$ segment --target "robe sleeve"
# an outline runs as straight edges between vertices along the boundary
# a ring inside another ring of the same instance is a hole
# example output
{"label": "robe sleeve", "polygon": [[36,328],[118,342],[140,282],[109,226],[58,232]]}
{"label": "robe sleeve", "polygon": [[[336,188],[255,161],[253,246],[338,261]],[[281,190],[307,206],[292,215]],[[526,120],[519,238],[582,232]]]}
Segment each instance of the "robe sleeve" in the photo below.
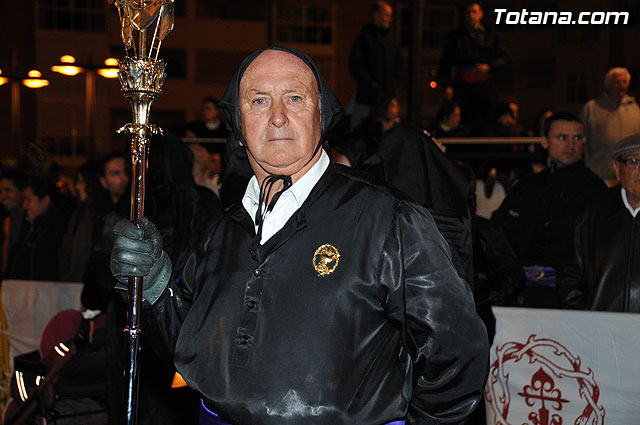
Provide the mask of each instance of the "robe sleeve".
{"label": "robe sleeve", "polygon": [[379,284],[386,295],[385,307],[389,320],[400,329],[403,347],[411,355],[413,371],[413,390],[406,419],[407,424],[422,424],[463,423],[481,401],[488,368],[488,342],[486,330],[476,311],[470,288],[457,274],[451,260],[449,247],[437,229],[431,216],[425,208],[401,201],[393,224],[386,239],[379,266]]}
{"label": "robe sleeve", "polygon": [[162,294],[153,305],[144,306],[143,315],[143,328],[145,335],[151,342],[157,353],[166,360],[172,362],[176,343],[182,325],[191,307],[194,297],[197,292],[202,260],[208,248],[217,226],[215,226],[208,232],[206,237],[199,247],[178,260],[174,268],[174,273]]}

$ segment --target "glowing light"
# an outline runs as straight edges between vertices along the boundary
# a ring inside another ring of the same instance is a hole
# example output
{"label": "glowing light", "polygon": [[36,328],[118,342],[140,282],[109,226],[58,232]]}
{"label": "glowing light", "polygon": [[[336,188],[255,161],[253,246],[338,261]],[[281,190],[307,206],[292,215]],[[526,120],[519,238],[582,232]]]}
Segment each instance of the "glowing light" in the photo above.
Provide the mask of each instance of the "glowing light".
{"label": "glowing light", "polygon": [[45,377],[43,376],[38,375],[36,378],[36,382],[35,380],[36,386],[40,386],[40,383],[45,380]]}
{"label": "glowing light", "polygon": [[69,352],[70,350],[64,343],[60,342],[59,345],[65,352]]}
{"label": "glowing light", "polygon": [[8,78],[2,77],[0,75],[0,86],[6,84],[8,82]]}
{"label": "glowing light", "polygon": [[64,357],[66,355],[58,346],[54,346],[54,350],[62,357]]}
{"label": "glowing light", "polygon": [[429,84],[429,86],[433,89],[437,88],[438,85],[436,81],[431,81]]}
{"label": "glowing light", "polygon": [[74,76],[83,71],[84,70],[80,67],[73,65],[55,65],[51,67],[52,72],[56,72],[65,75],[70,76]]}
{"label": "glowing light", "polygon": [[49,85],[49,81],[40,77],[43,75],[37,70],[31,70],[27,73],[29,78],[21,80],[24,86],[31,88],[41,88]]}
{"label": "glowing light", "polygon": [[49,85],[49,81],[45,79],[24,79],[22,82],[26,87],[36,89],[48,86]]}
{"label": "glowing light", "polygon": [[97,73],[101,76],[105,78],[118,78],[118,75],[119,69],[115,68],[102,68],[97,70]]}
{"label": "glowing light", "polygon": [[105,65],[108,66],[119,66],[119,63],[117,59],[113,58],[107,58],[104,62]]}
{"label": "glowing light", "polygon": [[23,402],[27,400],[27,394],[24,383],[23,376],[22,372],[16,371],[15,374],[16,378],[16,382],[20,396]]}
{"label": "glowing light", "polygon": [[74,76],[84,71],[82,67],[75,65],[73,65],[76,61],[75,57],[68,55],[64,55],[59,58],[60,63],[65,65],[55,65],[51,67],[51,70],[58,73],[69,76]]}

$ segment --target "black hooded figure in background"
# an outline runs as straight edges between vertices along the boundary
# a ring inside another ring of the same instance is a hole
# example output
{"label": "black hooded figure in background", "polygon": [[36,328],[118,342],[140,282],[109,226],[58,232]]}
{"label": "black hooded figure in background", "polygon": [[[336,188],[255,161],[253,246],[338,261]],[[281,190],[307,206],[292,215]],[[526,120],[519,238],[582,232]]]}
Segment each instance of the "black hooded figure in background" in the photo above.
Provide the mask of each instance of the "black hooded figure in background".
{"label": "black hooded figure in background", "polygon": [[[189,386],[201,395],[200,424],[312,424],[351,425],[463,423],[480,402],[488,364],[487,332],[476,313],[471,290],[455,271],[448,246],[427,210],[397,196],[391,189],[371,182],[347,168],[333,164],[322,143],[343,109],[309,56],[285,47],[269,47],[251,54],[240,66],[219,105],[228,118],[233,134],[229,139],[236,152],[243,151],[253,173],[240,200],[227,207],[223,218],[203,236],[200,245],[176,271],[162,249],[161,236],[150,221],[142,218],[140,230],[126,220],[118,223],[111,263],[113,275],[122,283],[131,275],[145,275],[143,295],[146,300],[145,332],[174,364]],[[242,164],[240,155],[228,164]]]}

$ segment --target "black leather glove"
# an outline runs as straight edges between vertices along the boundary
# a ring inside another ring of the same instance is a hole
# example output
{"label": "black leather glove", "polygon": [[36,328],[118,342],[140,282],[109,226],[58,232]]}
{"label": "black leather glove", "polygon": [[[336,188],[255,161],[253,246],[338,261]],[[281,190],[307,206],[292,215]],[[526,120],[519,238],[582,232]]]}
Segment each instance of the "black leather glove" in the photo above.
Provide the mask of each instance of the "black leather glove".
{"label": "black leather glove", "polygon": [[143,297],[152,304],[158,299],[166,287],[171,276],[172,268],[171,262],[166,254],[162,249],[162,236],[155,226],[145,217],[138,220],[139,227],[128,220],[121,220],[114,226],[114,244],[111,253],[110,265],[113,276],[119,281],[115,289],[128,290],[128,277],[137,276],[144,276],[143,283]]}

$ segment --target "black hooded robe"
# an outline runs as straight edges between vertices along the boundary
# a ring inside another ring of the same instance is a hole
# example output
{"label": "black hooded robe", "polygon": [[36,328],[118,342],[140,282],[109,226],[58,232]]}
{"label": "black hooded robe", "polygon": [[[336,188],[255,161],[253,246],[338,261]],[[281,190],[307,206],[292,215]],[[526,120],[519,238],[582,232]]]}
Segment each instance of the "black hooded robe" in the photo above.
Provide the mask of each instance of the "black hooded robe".
{"label": "black hooded robe", "polygon": [[[204,405],[232,424],[380,424],[404,418],[408,424],[463,423],[481,399],[488,363],[487,334],[476,313],[470,289],[458,276],[452,264],[449,248],[427,210],[395,196],[392,190],[366,181],[342,166],[330,165],[304,202],[282,229],[263,245],[254,246],[255,230],[253,221],[240,202],[230,206],[222,220],[208,232],[199,249],[192,253],[181,270],[177,270],[162,294],[147,311],[146,330],[164,352],[168,354],[189,386],[202,394]],[[314,71],[320,89],[323,138],[342,108],[329,87],[322,79],[308,56],[287,48],[274,47],[298,56]],[[247,58],[229,86],[221,104],[239,141],[241,137],[238,102],[238,89],[241,76],[260,51]],[[321,274],[323,264],[332,267],[331,273]],[[322,255],[323,250],[334,250],[332,255]]]}

